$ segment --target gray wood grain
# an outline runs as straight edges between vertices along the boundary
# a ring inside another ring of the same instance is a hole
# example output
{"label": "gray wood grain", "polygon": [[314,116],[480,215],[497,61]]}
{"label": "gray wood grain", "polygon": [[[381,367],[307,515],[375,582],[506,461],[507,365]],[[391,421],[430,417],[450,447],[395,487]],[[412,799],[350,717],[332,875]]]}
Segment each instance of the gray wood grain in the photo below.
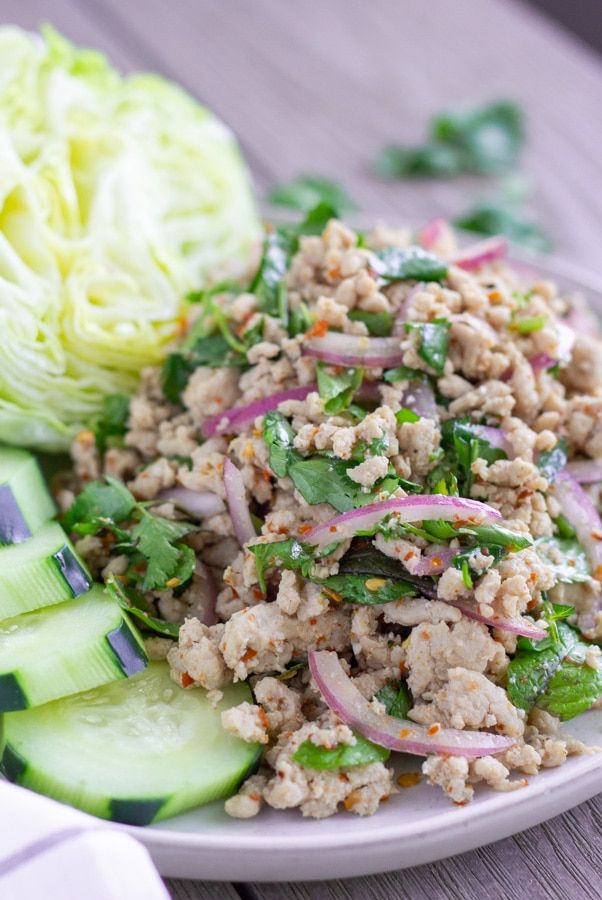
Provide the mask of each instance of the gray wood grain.
{"label": "gray wood grain", "polygon": [[[559,252],[602,273],[599,245],[602,210],[602,66],[599,58],[550,23],[513,0],[338,0],[288,3],[277,0],[67,0],[0,0],[1,19],[32,27],[49,18],[72,38],[107,51],[122,69],[151,68],[176,79],[217,111],[238,133],[260,190],[277,180],[309,170],[341,179],[367,212],[399,220],[458,214],[475,191],[484,191],[490,183],[476,180],[386,184],[371,178],[366,165],[384,142],[421,140],[427,115],[450,104],[480,102],[500,95],[519,100],[528,114],[529,139],[523,167],[535,185],[534,207],[556,238]],[[562,900],[598,900],[602,895],[602,801],[600,797],[550,822],[454,859],[390,874],[331,882],[240,886],[173,880],[167,883],[175,900],[309,900],[346,900],[400,898],[415,900],[498,900]]]}

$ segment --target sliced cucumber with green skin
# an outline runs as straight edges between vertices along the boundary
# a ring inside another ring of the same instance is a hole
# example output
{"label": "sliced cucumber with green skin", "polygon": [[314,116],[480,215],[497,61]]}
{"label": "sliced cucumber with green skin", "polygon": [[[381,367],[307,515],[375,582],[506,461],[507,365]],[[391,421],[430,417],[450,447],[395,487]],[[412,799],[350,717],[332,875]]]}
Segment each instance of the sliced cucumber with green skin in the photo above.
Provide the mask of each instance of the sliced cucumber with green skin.
{"label": "sliced cucumber with green skin", "polygon": [[151,662],[146,670],[136,676],[25,711],[5,713],[0,741],[0,767],[8,779],[98,816],[135,825],[146,825],[233,793],[258,759],[261,746],[245,742],[222,730],[221,711],[251,698],[250,688],[244,683],[226,686],[222,700],[214,709],[202,688],[182,689],[170,679],[167,663]]}
{"label": "sliced cucumber with green skin", "polygon": [[14,545],[0,548],[0,620],[44,607],[63,602],[88,591],[92,584],[92,579],[62,528],[54,521],[42,526],[33,537]]}
{"label": "sliced cucumber with green skin", "polygon": [[54,516],[56,511],[37,461],[29,452],[20,449],[0,446],[0,544],[7,545],[25,540],[37,531],[43,524]]}
{"label": "sliced cucumber with green skin", "polygon": [[107,596],[102,586],[96,584],[89,593],[70,601],[0,622],[0,711],[18,710],[43,704],[55,699],[86,690],[138,673],[146,667],[147,659],[142,639],[122,608]]}

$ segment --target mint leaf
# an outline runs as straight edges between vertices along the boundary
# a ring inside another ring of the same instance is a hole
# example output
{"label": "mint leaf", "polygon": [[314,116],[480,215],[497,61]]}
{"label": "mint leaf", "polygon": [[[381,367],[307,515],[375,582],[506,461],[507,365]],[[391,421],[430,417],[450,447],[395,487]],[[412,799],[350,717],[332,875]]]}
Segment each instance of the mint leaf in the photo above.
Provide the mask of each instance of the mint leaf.
{"label": "mint leaf", "polygon": [[558,717],[562,720],[568,720],[590,708],[597,700],[602,692],[602,671],[586,665],[577,665],[567,658],[562,663],[547,684],[545,691],[538,699],[537,706]]}
{"label": "mint leaf", "polygon": [[296,762],[308,768],[320,770],[326,770],[338,768],[348,768],[367,765],[376,762],[384,762],[389,758],[390,752],[387,748],[382,747],[371,742],[358,733],[354,732],[355,744],[351,745],[340,744],[331,748],[316,745],[309,740],[304,741],[299,747],[292,758]]}
{"label": "mint leaf", "polygon": [[287,420],[279,412],[271,411],[264,416],[263,433],[263,438],[268,447],[269,453],[269,465],[275,475],[282,478],[286,476],[289,465],[294,459],[299,458],[293,448],[294,432]]}
{"label": "mint leaf", "polygon": [[418,592],[414,585],[404,580],[388,580],[384,578],[372,576],[339,574],[318,582],[324,587],[338,595],[346,602],[359,605],[380,605],[395,601],[405,596],[415,596]]}
{"label": "mint leaf", "polygon": [[580,642],[577,633],[569,626],[560,621],[557,626],[559,637],[558,643],[548,644],[544,650],[528,649],[518,649],[516,654],[509,664],[507,674],[507,691],[512,704],[528,712],[543,693],[564,659]]}
{"label": "mint leaf", "polygon": [[336,368],[319,361],[316,365],[316,372],[319,395],[325,400],[324,409],[327,414],[334,415],[347,409],[355,393],[361,385],[364,372],[363,368]]}
{"label": "mint leaf", "polygon": [[392,330],[394,318],[393,314],[388,312],[371,312],[356,308],[349,311],[348,318],[352,321],[360,321],[365,323],[371,336],[382,336],[383,337],[390,336]]}
{"label": "mint leaf", "polygon": [[266,589],[265,573],[269,569],[274,567],[297,571],[304,577],[309,578],[315,561],[314,552],[310,546],[291,538],[277,542],[251,545],[248,549],[254,554],[256,571],[261,590],[265,593]]}
{"label": "mint leaf", "polygon": [[405,329],[408,333],[413,332],[419,335],[418,354],[438,375],[442,375],[448,352],[450,324],[448,320],[441,318],[428,323],[405,323]]}
{"label": "mint leaf", "polygon": [[361,499],[369,496],[362,493],[362,487],[347,476],[346,471],[353,463],[326,456],[314,456],[306,459],[296,458],[289,463],[288,474],[303,497],[310,504],[328,503],[339,512],[345,512],[352,509],[361,504]]}
{"label": "mint leaf", "polygon": [[387,713],[395,718],[406,719],[409,711],[412,705],[411,700],[407,686],[403,683],[395,682],[391,682],[376,692],[375,696],[380,702],[384,704]]}
{"label": "mint leaf", "polygon": [[411,246],[407,248],[388,247],[374,253],[373,265],[378,275],[386,281],[410,280],[423,281],[440,281],[446,277],[448,268],[446,263],[433,254],[417,246]]}

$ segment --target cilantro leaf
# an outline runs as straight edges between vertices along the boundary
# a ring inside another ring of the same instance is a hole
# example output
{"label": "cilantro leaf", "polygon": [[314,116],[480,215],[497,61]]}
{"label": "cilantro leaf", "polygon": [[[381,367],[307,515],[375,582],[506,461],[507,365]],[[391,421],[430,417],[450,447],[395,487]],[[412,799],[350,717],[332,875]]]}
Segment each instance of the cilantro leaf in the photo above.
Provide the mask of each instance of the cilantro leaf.
{"label": "cilantro leaf", "polygon": [[409,279],[420,281],[440,281],[447,276],[447,263],[428,251],[418,246],[411,246],[407,248],[389,247],[375,252],[373,262],[374,267],[378,275],[387,281],[393,281]]}
{"label": "cilantro leaf", "polygon": [[395,718],[406,719],[409,711],[412,705],[408,689],[405,683],[391,682],[376,692],[375,696],[385,707],[387,713]]}
{"label": "cilantro leaf", "polygon": [[357,205],[346,192],[337,182],[315,175],[305,174],[297,177],[290,182],[277,185],[270,190],[267,197],[267,201],[272,204],[306,212],[322,202],[329,204],[339,215],[357,210]]}
{"label": "cilantro leaf", "polygon": [[178,639],[180,627],[178,623],[167,622],[151,614],[147,611],[149,607],[141,593],[127,586],[110,574],[106,582],[106,587],[109,594],[121,607],[137,620],[142,626],[163,636]]}
{"label": "cilantro leaf", "polygon": [[531,220],[522,208],[521,204],[502,197],[498,198],[478,200],[468,209],[454,220],[454,224],[463,230],[489,236],[503,234],[518,245],[539,252],[549,252],[553,246],[549,237],[537,222]]}
{"label": "cilantro leaf", "polygon": [[546,479],[551,483],[553,482],[560,471],[566,466],[568,455],[567,443],[564,437],[561,437],[553,449],[540,453],[537,462],[538,467]]}
{"label": "cilantro leaf", "polygon": [[428,323],[405,323],[405,330],[409,333],[415,332],[418,336],[418,354],[434,371],[438,375],[442,375],[448,352],[450,322],[444,318],[440,318]]}
{"label": "cilantro leaf", "polygon": [[325,400],[324,409],[327,414],[334,415],[347,409],[352,400],[353,396],[360,386],[363,378],[364,370],[360,368],[346,368],[338,369],[319,361],[316,365],[316,372],[319,395]]}
{"label": "cilantro leaf", "polygon": [[356,308],[349,311],[348,318],[352,321],[360,321],[365,323],[371,336],[382,336],[383,337],[390,336],[392,330],[394,318],[393,314],[385,311],[381,312],[371,312]]}
{"label": "cilantro leaf", "polygon": [[367,765],[376,762],[385,762],[389,757],[390,753],[388,749],[375,744],[365,738],[360,734],[354,732],[355,744],[351,745],[340,744],[331,748],[315,745],[311,740],[307,740],[300,744],[292,759],[304,767],[320,770],[326,770],[338,768],[348,768]]}
{"label": "cilantro leaf", "polygon": [[565,539],[554,537],[538,539],[535,544],[538,555],[553,569],[556,583],[575,583],[588,581],[590,577],[589,565],[586,553],[576,539]]}
{"label": "cilantro leaf", "polygon": [[63,524],[67,530],[73,530],[76,525],[88,523],[99,520],[108,520],[119,523],[130,517],[137,505],[136,500],[127,488],[119,481],[107,476],[106,483],[99,481],[94,481],[87,485],[84,489],[76,498],[63,517]]}
{"label": "cilantro leaf", "polygon": [[412,410],[404,407],[395,413],[395,417],[398,424],[410,423],[414,423],[420,420],[420,416]]}
{"label": "cilantro leaf", "polygon": [[141,510],[141,518],[131,531],[132,543],[147,562],[146,572],[141,587],[143,591],[165,588],[167,582],[171,579],[177,580],[178,586],[188,580],[194,571],[195,555],[191,548],[177,543],[181,538],[192,531],[195,527],[188,523],[176,522],[154,516],[145,510]]}
{"label": "cilantro leaf", "polygon": [[254,554],[256,571],[261,590],[265,593],[266,589],[265,573],[268,569],[276,567],[300,572],[302,576],[309,578],[315,561],[314,552],[310,546],[291,538],[286,540],[269,543],[260,543],[251,545],[247,548]]}

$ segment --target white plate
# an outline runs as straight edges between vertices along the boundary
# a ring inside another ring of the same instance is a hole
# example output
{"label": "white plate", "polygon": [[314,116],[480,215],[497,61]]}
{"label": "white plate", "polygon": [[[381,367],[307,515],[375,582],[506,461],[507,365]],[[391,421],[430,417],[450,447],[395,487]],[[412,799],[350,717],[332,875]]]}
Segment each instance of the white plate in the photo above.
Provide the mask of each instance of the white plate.
{"label": "white plate", "polygon": [[[332,818],[321,820],[304,819],[297,811],[264,810],[251,820],[233,820],[225,815],[221,801],[147,828],[125,827],[148,848],[162,875],[174,877],[242,881],[288,881],[347,877],[403,868],[437,860],[495,841],[544,821],[594,796],[602,787],[602,753],[570,758],[564,766],[547,770],[532,778],[527,786],[507,794],[477,787],[474,801],[463,807],[453,806],[440,789],[423,783],[402,791],[383,804],[373,817],[361,818],[345,811]],[[589,744],[602,743],[602,711],[596,709],[573,720],[563,729]],[[421,762],[419,758],[403,757],[399,771],[419,771]]]}
{"label": "white plate", "polygon": [[[602,753],[572,758],[562,767],[541,772],[525,787],[508,794],[478,787],[473,802],[463,807],[453,806],[440,790],[423,783],[403,791],[382,805],[374,817],[361,818],[345,812],[323,821],[305,820],[298,812],[264,809],[256,818],[244,821],[229,819],[223,812],[223,803],[213,804],[145,829],[127,828],[147,846],[163,875],[198,879],[286,881],[348,877],[417,865],[450,856],[509,836],[570,809],[602,790]],[[602,279],[561,260],[536,258],[513,252],[513,256],[544,275],[555,278],[567,290],[585,293],[592,307],[602,314]],[[566,724],[564,730],[591,744],[602,744],[602,711],[591,711]],[[421,760],[407,756],[400,762],[399,771],[419,771]]]}

